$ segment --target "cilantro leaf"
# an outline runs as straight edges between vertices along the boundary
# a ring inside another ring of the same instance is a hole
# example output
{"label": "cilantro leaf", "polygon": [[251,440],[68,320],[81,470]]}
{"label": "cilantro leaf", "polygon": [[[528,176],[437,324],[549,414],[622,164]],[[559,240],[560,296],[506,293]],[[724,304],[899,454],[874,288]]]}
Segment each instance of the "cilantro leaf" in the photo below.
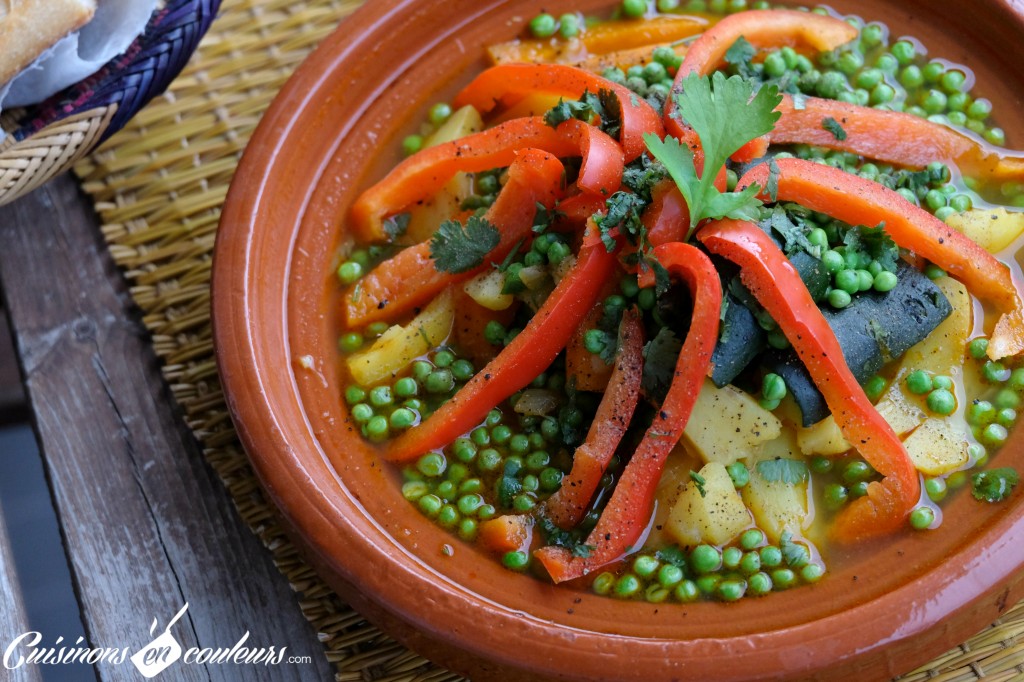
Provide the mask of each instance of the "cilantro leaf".
{"label": "cilantro leaf", "polygon": [[590,123],[594,117],[599,115],[601,106],[597,97],[591,93],[585,91],[578,101],[567,101],[560,98],[558,104],[545,113],[543,117],[546,124],[552,127],[556,127],[567,120],[576,119]]}
{"label": "cilantro leaf", "polygon": [[860,251],[867,253],[873,260],[877,260],[884,269],[895,273],[899,257],[899,248],[884,229],[884,223],[875,227],[863,226],[853,226],[844,233],[843,240],[847,252]]}
{"label": "cilantro leaf", "polygon": [[645,396],[650,400],[660,404],[667,393],[675,374],[675,370],[682,343],[674,333],[667,327],[662,327],[654,338],[646,344],[643,351],[644,361],[642,373],[641,388]]}
{"label": "cilantro leaf", "polygon": [[409,213],[401,213],[386,219],[383,223],[383,228],[388,237],[392,241],[404,235],[408,227],[411,217]]}
{"label": "cilantro leaf", "polygon": [[999,502],[1008,498],[1014,488],[1019,482],[1019,474],[1012,468],[999,468],[980,472],[972,474],[972,495],[978,500],[993,503]]}
{"label": "cilantro leaf", "polygon": [[785,243],[785,251],[787,255],[799,250],[806,251],[816,257],[820,257],[820,247],[815,247],[810,241],[807,235],[808,226],[799,218],[795,221],[783,206],[776,205],[773,209],[768,223],[770,227],[780,235]]}
{"label": "cilantro leaf", "polygon": [[689,472],[689,477],[696,487],[701,498],[705,498],[707,493],[705,489],[706,479],[698,473],[691,469]]}
{"label": "cilantro leaf", "polygon": [[792,533],[788,530],[783,532],[780,538],[780,549],[786,563],[792,568],[798,569],[808,564],[810,560],[809,552],[804,546],[795,542]]}
{"label": "cilantro leaf", "polygon": [[763,460],[757,463],[755,468],[758,474],[767,482],[781,482],[789,484],[798,484],[808,481],[809,471],[805,462],[786,458],[777,458],[772,460]]}
{"label": "cilantro leaf", "polygon": [[736,68],[738,73],[745,77],[753,76],[754,72],[752,65],[752,61],[757,52],[755,47],[741,35],[728,49],[724,57],[725,61]]}
{"label": "cilantro leaf", "polygon": [[500,241],[500,234],[497,228],[484,218],[472,216],[466,222],[465,229],[457,220],[447,220],[441,223],[431,240],[430,247],[430,254],[438,270],[454,273],[466,272],[482,264],[487,254],[497,246]]}
{"label": "cilantro leaf", "polygon": [[503,472],[496,485],[496,490],[499,503],[503,508],[511,508],[513,503],[515,496],[522,492],[523,488],[522,483],[519,478],[521,466],[516,460],[510,460],[505,463]]}
{"label": "cilantro leaf", "polygon": [[655,552],[656,558],[663,562],[686,570],[688,567],[688,561],[684,550],[677,546],[673,545],[669,545]]}
{"label": "cilantro leaf", "polygon": [[771,157],[768,161],[769,169],[769,175],[767,179],[765,189],[768,194],[769,199],[773,202],[777,200],[778,192],[778,184],[781,171],[775,158]]}
{"label": "cilantro leaf", "polygon": [[607,211],[605,215],[594,219],[599,229],[602,241],[609,253],[615,249],[616,243],[611,234],[612,229],[619,227],[620,233],[628,237],[635,238],[644,233],[645,229],[641,221],[641,215],[648,202],[638,195],[627,191],[617,191],[605,201]]}
{"label": "cilantro leaf", "polygon": [[653,187],[668,176],[668,172],[662,164],[652,159],[645,153],[626,166],[623,173],[622,185],[647,200],[651,199]]}
{"label": "cilantro leaf", "polygon": [[567,548],[573,556],[585,558],[590,556],[596,547],[585,543],[579,536],[578,532],[564,530],[560,528],[548,517],[541,515],[538,519],[538,526],[544,537],[546,545]]}
{"label": "cilantro leaf", "polygon": [[775,85],[762,87],[755,95],[753,83],[738,76],[726,78],[721,72],[716,72],[711,79],[693,73],[685,79],[683,92],[677,96],[677,115],[692,127],[699,137],[704,154],[704,171],[699,177],[696,171],[693,151],[672,137],[661,140],[651,134],[644,136],[648,151],[664,165],[679,188],[690,209],[691,231],[702,219],[728,217],[747,219],[755,217],[754,210],[762,204],[756,197],[757,189],[748,188],[740,192],[721,193],[713,185],[716,176],[729,157],[748,142],[771,131],[780,114],[774,110],[781,100]]}
{"label": "cilantro leaf", "polygon": [[832,117],[827,117],[822,120],[822,128],[831,133],[837,141],[842,141],[847,138],[847,134],[845,130],[838,121]]}

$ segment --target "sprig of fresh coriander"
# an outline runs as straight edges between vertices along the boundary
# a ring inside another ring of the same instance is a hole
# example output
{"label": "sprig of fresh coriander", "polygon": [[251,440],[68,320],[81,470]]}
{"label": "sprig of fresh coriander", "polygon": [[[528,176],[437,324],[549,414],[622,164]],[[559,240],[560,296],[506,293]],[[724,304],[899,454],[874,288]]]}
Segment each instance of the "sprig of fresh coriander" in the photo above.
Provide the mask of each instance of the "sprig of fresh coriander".
{"label": "sprig of fresh coriander", "polygon": [[497,228],[483,217],[470,216],[464,228],[457,220],[447,220],[441,223],[430,242],[430,254],[435,263],[436,270],[454,273],[462,273],[481,265],[488,253],[496,247],[500,241],[500,234]]}
{"label": "sprig of fresh coriander", "polygon": [[1019,474],[1012,468],[1007,467],[978,472],[972,475],[972,494],[975,499],[992,503],[1000,502],[1008,498],[1019,481]]}
{"label": "sprig of fresh coriander", "polygon": [[645,141],[651,154],[664,165],[679,188],[689,207],[691,219],[691,232],[702,220],[726,217],[756,221],[761,203],[756,197],[760,189],[756,184],[738,192],[719,192],[714,186],[714,179],[729,157],[747,143],[771,131],[780,114],[774,109],[782,101],[776,86],[772,85],[762,87],[754,95],[754,85],[748,80],[738,76],[727,77],[718,71],[710,78],[691,73],[684,81],[684,91],[677,96],[677,115],[694,129],[700,140],[704,155],[703,171],[699,176],[695,167],[693,151],[671,137],[661,140],[654,134],[645,135]]}

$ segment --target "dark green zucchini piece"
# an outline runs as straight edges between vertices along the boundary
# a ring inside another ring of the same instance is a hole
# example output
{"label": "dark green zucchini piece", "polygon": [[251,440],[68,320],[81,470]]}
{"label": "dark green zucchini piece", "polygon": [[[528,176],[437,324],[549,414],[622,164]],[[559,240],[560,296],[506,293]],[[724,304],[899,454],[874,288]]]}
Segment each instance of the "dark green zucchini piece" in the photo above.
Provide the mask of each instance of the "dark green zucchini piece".
{"label": "dark green zucchini piece", "polygon": [[[936,285],[912,266],[901,262],[897,270],[898,284],[892,291],[885,293],[870,292],[857,295],[850,306],[841,310],[824,309],[823,313],[833,330],[842,347],[847,364],[857,380],[863,384],[877,372],[885,362],[898,357],[924,338],[951,313],[951,305]],[[763,353],[760,365],[768,372],[775,372],[784,378],[788,388],[801,410],[803,426],[810,426],[827,416],[829,412],[824,400],[793,350],[773,351]]]}
{"label": "dark green zucchini piece", "polygon": [[[725,309],[721,322],[719,341],[712,356],[713,370],[711,377],[716,386],[721,387],[732,382],[766,346],[766,333],[757,321],[756,317],[747,306],[745,302],[754,300],[752,296],[740,282],[736,276],[727,287],[723,302]],[[832,279],[820,260],[804,252],[798,252],[790,258],[815,301],[823,299]]]}

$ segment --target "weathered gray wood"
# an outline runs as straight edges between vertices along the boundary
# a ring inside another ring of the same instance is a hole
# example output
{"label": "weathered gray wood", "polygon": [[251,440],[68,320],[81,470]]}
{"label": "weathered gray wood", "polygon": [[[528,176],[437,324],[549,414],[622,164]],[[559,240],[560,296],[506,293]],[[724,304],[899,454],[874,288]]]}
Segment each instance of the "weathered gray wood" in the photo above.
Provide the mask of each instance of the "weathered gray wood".
{"label": "weathered gray wood", "polygon": [[[90,644],[138,651],[159,633],[187,601],[189,609],[171,631],[184,650],[193,647],[231,648],[248,631],[247,647],[287,647],[287,656],[309,656],[313,662],[272,665],[210,665],[174,663],[174,680],[325,680],[333,677],[322,647],[298,609],[296,598],[257,539],[240,521],[227,495],[176,412],[125,285],[102,244],[95,216],[67,175],[0,211],[0,276],[43,453]],[[138,680],[138,673],[128,662],[97,664],[101,680]],[[151,637],[150,627],[155,618],[159,624]]]}
{"label": "weathered gray wood", "polygon": [[[15,638],[31,630],[27,620],[8,536],[2,508],[0,508],[0,655]],[[11,682],[39,682],[41,678],[38,667],[27,665],[12,669],[0,668]]]}

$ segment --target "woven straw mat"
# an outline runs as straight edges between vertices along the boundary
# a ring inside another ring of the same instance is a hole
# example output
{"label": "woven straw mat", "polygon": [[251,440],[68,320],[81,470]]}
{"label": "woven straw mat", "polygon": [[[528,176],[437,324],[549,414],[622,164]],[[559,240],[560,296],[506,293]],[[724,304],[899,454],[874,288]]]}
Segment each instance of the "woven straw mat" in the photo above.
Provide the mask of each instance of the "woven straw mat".
{"label": "woven straw mat", "polygon": [[[103,221],[103,232],[115,260],[124,271],[164,366],[164,373],[210,463],[223,480],[243,517],[271,551],[277,566],[299,592],[302,611],[317,630],[340,681],[417,682],[455,680],[457,676],[422,659],[378,631],[338,597],[301,558],[284,533],[269,502],[263,496],[231,424],[217,376],[211,340],[209,287],[211,255],[221,206],[241,151],[271,99],[302,60],[362,0],[228,0],[191,62],[163,97],[158,97],[119,133],[75,168]],[[980,634],[900,680],[948,682],[1024,680],[1024,602]]]}

